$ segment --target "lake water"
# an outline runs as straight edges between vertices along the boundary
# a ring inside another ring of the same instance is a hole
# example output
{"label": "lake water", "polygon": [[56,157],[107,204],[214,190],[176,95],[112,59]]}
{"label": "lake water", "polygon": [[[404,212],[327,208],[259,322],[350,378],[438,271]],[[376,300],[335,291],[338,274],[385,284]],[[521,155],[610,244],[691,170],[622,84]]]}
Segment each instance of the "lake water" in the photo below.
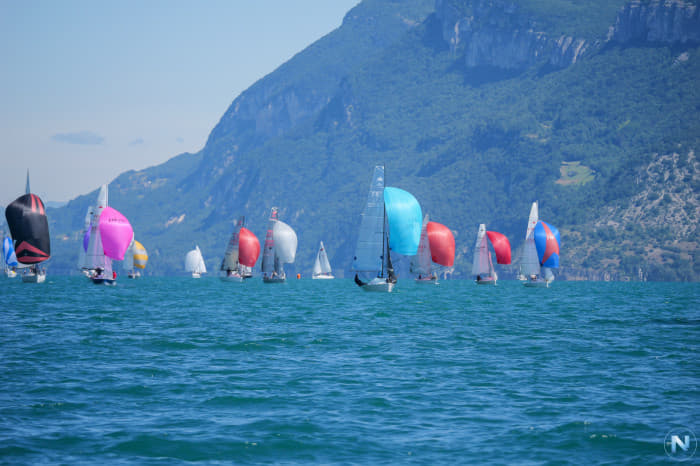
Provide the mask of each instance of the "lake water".
{"label": "lake water", "polygon": [[243,284],[223,283],[217,279],[163,278],[121,279],[116,287],[94,286],[82,277],[51,277],[42,285],[22,284],[19,279],[0,281],[0,462],[10,464],[347,463],[376,464],[416,463],[425,464],[643,464],[672,462],[663,446],[670,429],[690,429],[700,435],[700,363],[700,284],[556,282],[548,289],[527,289],[518,282],[501,281],[497,287],[482,287],[466,281],[447,281],[436,287],[400,281],[394,294],[365,293],[348,280],[323,281],[293,280],[280,286],[252,279]]}

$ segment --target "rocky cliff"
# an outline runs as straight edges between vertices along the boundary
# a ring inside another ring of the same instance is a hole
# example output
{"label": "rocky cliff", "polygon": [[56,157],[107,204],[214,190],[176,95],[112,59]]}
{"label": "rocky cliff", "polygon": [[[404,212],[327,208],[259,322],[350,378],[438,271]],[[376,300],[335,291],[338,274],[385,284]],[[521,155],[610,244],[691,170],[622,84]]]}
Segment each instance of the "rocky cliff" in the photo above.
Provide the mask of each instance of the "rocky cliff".
{"label": "rocky cliff", "polygon": [[618,42],[624,43],[633,41],[666,44],[679,43],[683,44],[700,42],[700,6],[681,0],[657,0],[649,2],[644,2],[640,0],[633,0],[624,6],[618,15],[614,26],[611,31],[611,39]]}
{"label": "rocky cliff", "polygon": [[464,61],[467,67],[490,66],[512,70],[523,69],[537,62],[545,62],[558,67],[563,67],[575,62],[591,47],[591,42],[585,39],[562,35],[558,37],[551,37],[539,29],[537,20],[524,12],[517,2],[504,0],[471,0],[467,9],[457,7],[454,2],[447,0],[436,0],[436,14],[442,24],[443,37],[454,54],[464,54]]}
{"label": "rocky cliff", "polygon": [[566,34],[554,35],[543,31],[547,19],[535,16],[518,2],[511,0],[470,0],[466,2],[457,2],[450,0],[436,0],[435,9],[442,26],[442,35],[454,55],[463,55],[464,63],[467,67],[491,66],[508,70],[520,70],[537,63],[547,64],[560,68],[573,64],[583,56],[595,50],[608,41],[622,42],[639,41],[650,43],[700,43],[700,9],[697,5],[679,0],[630,1],[621,8],[616,18],[610,18],[611,24],[607,37],[578,37]]}

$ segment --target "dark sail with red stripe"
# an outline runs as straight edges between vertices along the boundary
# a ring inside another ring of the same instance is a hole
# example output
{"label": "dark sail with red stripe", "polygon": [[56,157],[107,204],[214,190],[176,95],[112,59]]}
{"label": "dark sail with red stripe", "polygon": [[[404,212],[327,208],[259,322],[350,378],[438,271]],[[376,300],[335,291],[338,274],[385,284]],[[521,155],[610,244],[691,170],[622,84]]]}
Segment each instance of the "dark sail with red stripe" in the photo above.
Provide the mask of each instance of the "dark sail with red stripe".
{"label": "dark sail with red stripe", "polygon": [[33,194],[25,194],[14,201],[6,208],[5,214],[12,236],[18,262],[25,264],[36,264],[50,258],[50,242],[48,222],[43,201],[37,196]]}

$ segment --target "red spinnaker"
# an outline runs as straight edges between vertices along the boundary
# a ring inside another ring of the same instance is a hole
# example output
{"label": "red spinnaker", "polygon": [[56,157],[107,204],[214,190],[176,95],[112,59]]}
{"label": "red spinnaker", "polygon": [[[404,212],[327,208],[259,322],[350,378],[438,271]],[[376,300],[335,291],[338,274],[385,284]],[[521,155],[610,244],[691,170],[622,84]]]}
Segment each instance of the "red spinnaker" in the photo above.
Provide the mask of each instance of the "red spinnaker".
{"label": "red spinnaker", "polygon": [[426,227],[433,262],[448,267],[453,266],[455,254],[455,242],[454,237],[449,228],[439,223],[430,221]]}
{"label": "red spinnaker", "polygon": [[498,264],[511,264],[511,248],[510,243],[507,237],[500,233],[492,231],[487,231],[486,233],[493,246],[494,250],[496,254]]}
{"label": "red spinnaker", "polygon": [[258,239],[251,231],[243,227],[240,229],[239,236],[239,263],[248,267],[254,267],[260,253],[261,247]]}

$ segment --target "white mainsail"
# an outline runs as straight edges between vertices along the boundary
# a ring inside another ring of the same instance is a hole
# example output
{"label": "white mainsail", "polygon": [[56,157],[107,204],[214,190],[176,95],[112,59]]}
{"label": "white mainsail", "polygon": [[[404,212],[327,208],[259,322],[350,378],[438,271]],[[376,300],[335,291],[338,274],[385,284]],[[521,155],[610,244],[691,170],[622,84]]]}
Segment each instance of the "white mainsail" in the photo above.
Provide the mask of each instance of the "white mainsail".
{"label": "white mainsail", "polygon": [[491,255],[488,249],[487,237],[486,236],[485,224],[480,224],[474,248],[474,252],[472,274],[476,276],[491,277],[495,276]]}
{"label": "white mainsail", "polygon": [[229,270],[235,271],[239,269],[239,238],[241,229],[244,225],[245,217],[240,217],[237,221],[225,251],[220,270],[224,271]]}
{"label": "white mainsail", "polygon": [[427,213],[424,217],[422,227],[419,245],[418,247],[417,254],[411,258],[410,271],[412,273],[425,276],[431,276],[433,272],[432,269],[432,260],[429,240],[427,232],[427,225],[429,221]]}
{"label": "white mainsail", "polygon": [[125,254],[123,264],[123,269],[131,273],[134,269],[134,261],[133,257],[134,255],[135,241],[133,237],[132,240]]}
{"label": "white mainsail", "polygon": [[383,194],[384,188],[384,166],[376,166],[374,172],[365,208],[362,214],[358,239],[353,260],[352,269],[357,272],[368,272],[376,274],[383,270],[385,219]]}
{"label": "white mainsail", "polygon": [[313,268],[312,277],[313,278],[325,276],[325,277],[332,278],[332,272],[325,248],[321,240]]}
{"label": "white mainsail", "polygon": [[185,270],[191,273],[198,274],[207,273],[206,267],[200,250],[197,244],[194,250],[188,252],[185,258]]}
{"label": "white mainsail", "polygon": [[90,269],[102,269],[102,274],[107,277],[112,277],[112,260],[104,254],[103,246],[99,229],[99,222],[102,212],[108,205],[108,187],[106,184],[101,186],[94,209],[90,225],[90,236],[86,258],[86,267]]}
{"label": "white mainsail", "polygon": [[79,250],[78,263],[77,265],[79,270],[85,270],[89,268],[87,257],[87,252],[84,246],[84,238],[87,233],[91,227],[91,222],[93,215],[93,208],[91,205],[87,210],[84,222],[84,228],[81,235],[79,239]]}
{"label": "white mainsail", "polygon": [[540,271],[540,266],[534,240],[534,230],[538,220],[538,204],[536,200],[532,205],[529,217],[521,265],[521,271],[525,276],[535,275],[539,275]]}

